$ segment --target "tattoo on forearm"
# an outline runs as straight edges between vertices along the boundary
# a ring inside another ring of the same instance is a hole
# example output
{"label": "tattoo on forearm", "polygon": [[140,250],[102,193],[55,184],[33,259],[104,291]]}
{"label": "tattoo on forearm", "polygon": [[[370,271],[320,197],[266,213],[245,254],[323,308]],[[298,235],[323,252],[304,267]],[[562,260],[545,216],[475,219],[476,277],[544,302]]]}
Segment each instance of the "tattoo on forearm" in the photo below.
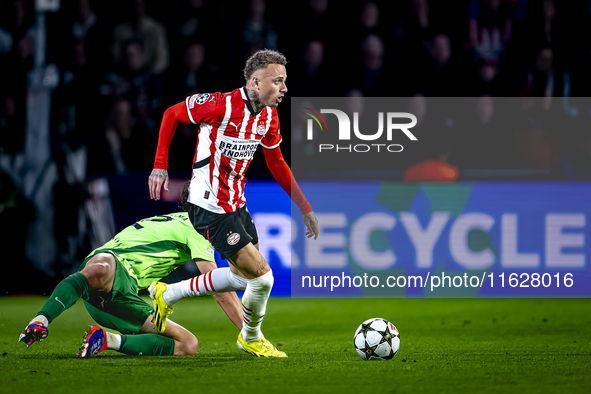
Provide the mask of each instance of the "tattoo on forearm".
{"label": "tattoo on forearm", "polygon": [[160,178],[167,179],[168,177],[168,175],[167,170],[159,169],[154,169],[150,175],[156,178]]}

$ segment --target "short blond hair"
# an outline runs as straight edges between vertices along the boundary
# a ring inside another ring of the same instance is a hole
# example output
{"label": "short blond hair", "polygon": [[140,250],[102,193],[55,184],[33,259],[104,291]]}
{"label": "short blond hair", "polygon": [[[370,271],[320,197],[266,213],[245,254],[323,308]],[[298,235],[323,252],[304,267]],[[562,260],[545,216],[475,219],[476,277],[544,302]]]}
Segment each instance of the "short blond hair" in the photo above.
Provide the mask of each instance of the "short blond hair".
{"label": "short blond hair", "polygon": [[285,66],[287,62],[286,57],[281,53],[277,51],[266,49],[255,52],[252,56],[250,56],[247,61],[244,70],[244,76],[247,82],[249,80],[254,72],[260,69],[265,69],[271,64],[277,64]]}

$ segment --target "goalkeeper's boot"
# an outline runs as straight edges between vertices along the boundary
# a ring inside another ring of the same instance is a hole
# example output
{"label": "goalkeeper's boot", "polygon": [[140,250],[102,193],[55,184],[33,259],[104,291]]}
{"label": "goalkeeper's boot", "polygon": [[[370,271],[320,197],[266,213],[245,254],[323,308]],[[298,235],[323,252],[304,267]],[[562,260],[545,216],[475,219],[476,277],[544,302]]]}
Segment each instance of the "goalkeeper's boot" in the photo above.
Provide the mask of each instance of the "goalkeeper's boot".
{"label": "goalkeeper's boot", "polygon": [[239,333],[237,341],[237,347],[241,350],[254,355],[258,357],[277,357],[284,358],[288,357],[285,352],[280,351],[274,347],[271,343],[262,336],[258,341],[252,342],[247,342],[242,339],[241,333]]}
{"label": "goalkeeper's boot", "polygon": [[38,321],[31,322],[19,336],[19,341],[26,343],[28,348],[32,344],[37,341],[43,341],[48,335],[48,329],[42,322]]}
{"label": "goalkeeper's boot", "polygon": [[167,288],[167,284],[160,282],[152,282],[148,289],[151,298],[153,302],[154,314],[153,322],[158,333],[163,333],[166,327],[167,318],[173,311],[173,307],[168,305],[163,298],[163,294]]}
{"label": "goalkeeper's boot", "polygon": [[89,325],[90,330],[85,332],[84,337],[84,341],[77,354],[77,356],[85,358],[87,357],[91,357],[107,349],[107,342],[106,333],[103,329],[98,326],[94,325]]}

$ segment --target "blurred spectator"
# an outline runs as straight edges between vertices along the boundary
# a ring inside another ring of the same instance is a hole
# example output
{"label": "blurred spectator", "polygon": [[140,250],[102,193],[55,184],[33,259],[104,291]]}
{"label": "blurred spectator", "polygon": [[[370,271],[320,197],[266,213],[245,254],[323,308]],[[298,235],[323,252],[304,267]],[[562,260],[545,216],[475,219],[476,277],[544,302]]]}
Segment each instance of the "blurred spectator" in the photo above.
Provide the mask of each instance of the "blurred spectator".
{"label": "blurred spectator", "polygon": [[242,40],[245,47],[244,56],[243,60],[247,59],[253,53],[261,49],[266,49],[277,50],[278,46],[278,37],[275,31],[273,24],[266,19],[266,4],[265,0],[250,0],[248,17],[244,19],[241,34]]}
{"label": "blurred spectator", "polygon": [[366,30],[362,33],[368,34],[373,33],[380,35],[378,28],[380,20],[380,12],[379,7],[374,1],[370,1],[365,3],[362,9],[360,16],[360,20],[362,28]]}
{"label": "blurred spectator", "polygon": [[9,54],[12,48],[12,36],[9,32],[5,30],[0,27],[0,56],[4,55]]}
{"label": "blurred spectator", "polygon": [[412,113],[417,119],[417,123],[414,129],[420,129],[424,124],[428,109],[428,103],[427,99],[424,95],[420,94],[416,94],[409,98],[407,105],[408,112]]}
{"label": "blurred spectator", "polygon": [[[477,69],[477,78],[481,91],[474,94],[489,93],[496,93],[502,90],[498,85],[504,67],[503,63],[509,62],[508,56],[510,52],[513,35],[513,16],[514,3],[498,0],[471,0],[468,9],[469,20],[468,39],[466,47],[472,56],[472,63]],[[492,85],[496,88],[497,92],[488,91]]]}
{"label": "blurred spectator", "polygon": [[4,12],[3,29],[0,29],[0,122],[2,126],[3,136],[0,142],[0,146],[3,153],[14,155],[22,151],[24,147],[27,85],[27,74],[33,66],[33,59],[35,44],[32,34],[31,27],[33,20],[33,6],[31,1],[15,0],[1,4]]}
{"label": "blurred spectator", "polygon": [[0,54],[8,54],[14,47],[14,43],[26,35],[33,24],[34,16],[32,0],[9,0],[3,2],[0,6]]}
{"label": "blurred spectator", "polygon": [[383,91],[384,85],[380,83],[382,80],[391,78],[386,73],[385,62],[384,58],[385,54],[385,48],[382,39],[376,35],[370,34],[363,39],[361,49],[361,62],[357,76],[357,81],[353,80],[356,86],[362,91],[365,96],[374,96],[388,93]]}
{"label": "blurred spectator", "polygon": [[[53,57],[61,71],[61,83],[53,93],[51,110],[53,147],[52,145],[52,155],[59,168],[59,177],[58,184],[63,184],[55,190],[66,190],[64,194],[69,194],[68,188],[73,187],[81,188],[77,183],[83,180],[87,171],[87,146],[100,131],[104,120],[112,102],[97,94],[107,66],[111,66],[110,53],[110,43],[105,24],[100,22],[98,15],[91,8],[89,0],[77,0],[74,2],[63,4],[66,18],[53,20],[51,30],[60,30],[60,38],[49,36],[47,41],[54,42]],[[64,237],[58,239],[58,247],[63,250],[61,243]],[[64,177],[63,170],[68,175]],[[70,174],[76,173],[75,178]],[[56,28],[58,24],[64,25]],[[75,165],[71,160],[76,160]],[[60,209],[56,203],[56,209]],[[48,42],[48,53],[50,48]],[[92,99],[81,99],[91,97]]]}
{"label": "blurred spectator", "polygon": [[539,39],[543,44],[540,46],[551,45],[553,42],[554,36],[556,32],[554,28],[554,23],[556,12],[556,8],[553,0],[541,0],[542,17],[540,21],[543,33],[539,35]]}
{"label": "blurred spectator", "polygon": [[[568,25],[575,25],[579,19],[575,19],[567,14],[574,12],[567,6],[563,7],[560,13],[557,9],[557,3],[553,0],[518,0],[513,27],[513,42],[511,54],[511,64],[506,66],[513,74],[513,82],[521,88],[523,75],[529,71],[529,67],[539,55],[541,50],[549,47],[553,53],[555,68],[563,70],[568,58],[572,58],[578,50],[580,43],[574,44],[575,38],[571,39],[569,44],[565,31]],[[510,95],[516,95],[522,92],[514,91]]]}
{"label": "blurred spectator", "polygon": [[[545,47],[538,53],[532,68],[528,71],[527,76],[525,95],[532,97],[550,97],[563,96],[565,86],[564,73],[557,72],[554,67],[554,53],[550,47]],[[544,103],[548,106],[551,104],[552,100],[545,100]]]}
{"label": "blurred spectator", "polygon": [[202,43],[192,43],[184,50],[182,67],[171,67],[168,71],[166,80],[164,87],[166,94],[166,107],[175,104],[183,100],[190,94],[208,92],[208,80],[212,77],[206,73],[205,58],[205,49]]}
{"label": "blurred spectator", "polygon": [[[471,0],[469,8],[469,25],[468,48],[473,51],[476,58],[481,58],[493,62],[498,61],[501,55],[507,51],[509,47],[512,34],[512,20],[508,11],[501,6],[501,0]],[[503,6],[509,3],[503,2]]]}
{"label": "blurred spectator", "polygon": [[302,36],[305,40],[314,39],[319,39],[323,41],[329,33],[328,25],[330,27],[329,12],[328,14],[329,6],[329,0],[308,0],[306,6],[303,10],[302,16],[298,18],[299,20],[297,25],[299,25],[301,30]]}
{"label": "blurred spectator", "polygon": [[131,171],[149,171],[153,164],[152,159],[144,153],[152,151],[157,144],[157,133],[144,127],[143,122],[138,122],[133,116],[131,103],[125,99],[119,99],[114,103],[104,134],[100,136],[90,144],[89,159],[89,173],[95,173],[114,172],[121,175],[127,174]]}
{"label": "blurred spectator", "polygon": [[152,73],[148,64],[143,46],[140,41],[133,40],[126,43],[124,46],[125,57],[123,65],[119,67],[119,72],[111,72],[106,75],[107,83],[101,86],[101,92],[104,96],[113,97],[124,97],[131,101],[134,114],[146,127],[153,130],[157,130],[159,126],[158,120],[160,116],[160,110],[162,106],[162,89],[160,77]]}
{"label": "blurred spectator", "polygon": [[443,34],[438,34],[433,37],[429,45],[430,53],[437,67],[444,67],[449,64],[451,57],[451,46],[449,37]]}
{"label": "blurred spectator", "polygon": [[54,135],[54,150],[53,155],[65,155],[87,145],[90,137],[96,130],[97,116],[103,109],[99,100],[82,100],[78,99],[97,91],[98,86],[95,75],[89,65],[86,53],[87,49],[83,39],[77,39],[73,47],[69,47],[68,58],[74,59],[69,62],[65,62],[66,68],[62,70],[62,80],[60,86],[53,92],[52,103],[52,122],[54,130],[59,130]]}
{"label": "blurred spectator", "polygon": [[97,22],[97,16],[92,10],[90,6],[90,0],[77,0],[77,11],[74,18],[72,22],[72,34],[74,38],[79,39],[86,39],[88,32]]}
{"label": "blurred spectator", "polygon": [[203,28],[202,27],[203,21],[200,15],[203,10],[204,6],[204,0],[187,0],[185,9],[181,17],[185,20],[180,24],[179,31],[181,38],[189,38],[194,37],[201,33]]}
{"label": "blurred spectator", "polygon": [[[70,71],[82,67],[81,61],[83,56],[84,67],[95,79],[99,79],[106,71],[112,67],[111,48],[111,28],[91,9],[91,0],[76,0],[75,3],[66,3],[70,8],[69,19],[54,21],[54,25],[62,23],[69,23],[61,39],[57,40],[58,44],[53,49],[56,53],[53,60],[62,68],[66,68]],[[75,48],[75,58],[72,58],[71,46]],[[67,75],[65,82],[69,83]],[[97,91],[94,87],[92,91]]]}
{"label": "blurred spectator", "polygon": [[175,13],[164,13],[166,17],[171,59],[171,66],[178,69],[179,64],[182,60],[187,46],[192,44],[198,41],[203,44],[205,50],[208,54],[208,68],[217,67],[222,58],[226,57],[227,49],[227,38],[225,30],[219,32],[219,26],[225,22],[220,19],[220,15],[229,16],[225,14],[223,7],[228,5],[227,4],[201,0],[182,0],[178,7],[175,7]]}
{"label": "blurred spectator", "polygon": [[[411,96],[416,93],[424,93],[422,79],[422,71],[430,62],[430,58],[428,50],[428,41],[434,34],[434,28],[431,16],[430,5],[429,0],[408,0],[406,8],[402,10],[402,16],[397,24],[395,32],[396,41],[395,46],[396,50],[392,55],[393,61],[389,67],[391,74],[397,76],[395,83],[389,84],[389,90],[395,92],[394,95],[405,96]],[[404,61],[400,61],[398,54],[404,54]]]}
{"label": "blurred spectator", "polygon": [[[243,77],[232,79],[236,69],[242,68],[246,60],[250,55],[258,50],[267,48],[268,49],[277,50],[279,43],[276,27],[270,21],[267,15],[267,4],[265,0],[250,0],[247,2],[241,2],[231,9],[226,16],[227,20],[232,20],[226,24],[226,26],[214,35],[214,38],[222,35],[227,35],[227,42],[219,45],[225,47],[225,52],[219,54],[225,57],[225,61],[220,62],[220,68],[222,72],[227,68],[229,77],[223,80],[223,84],[227,83],[232,85],[225,85],[230,89],[237,83],[239,84],[244,83]],[[217,52],[220,48],[213,48]],[[218,84],[218,90],[221,89]]]}
{"label": "blurred spectator", "polygon": [[375,1],[366,1],[361,7],[358,12],[352,12],[356,18],[346,33],[347,43],[340,47],[348,46],[359,47],[363,39],[370,34],[374,34],[380,37],[385,42],[385,46],[387,47],[386,40],[388,40],[391,35],[390,33],[384,30],[382,21],[381,20],[381,12],[380,7]]}
{"label": "blurred spectator", "polygon": [[293,75],[292,80],[296,81],[289,89],[294,96],[329,96],[333,90],[333,84],[330,77],[327,72],[327,68],[325,64],[325,48],[323,43],[318,40],[310,40],[305,47],[302,61],[296,63],[290,71]]}
{"label": "blurred spectator", "polygon": [[365,105],[366,101],[362,91],[356,88],[355,88],[346,93],[346,98],[347,96],[346,103],[347,113],[351,114],[352,113],[357,112],[361,118],[365,112]]}
{"label": "blurred spectator", "polygon": [[466,87],[461,84],[461,71],[457,63],[452,55],[452,48],[449,36],[442,34],[436,34],[426,43],[429,55],[429,62],[426,62],[420,69],[420,76],[415,82],[426,95],[436,97],[453,96],[462,95],[462,92],[466,91]]}
{"label": "blurred spectator", "polygon": [[166,70],[169,64],[169,51],[166,33],[164,26],[149,16],[147,14],[144,0],[126,0],[129,1],[134,1],[134,5],[131,20],[122,23],[117,25],[113,33],[113,43],[112,52],[115,65],[120,65],[125,62],[127,54],[127,49],[126,42],[133,40],[141,43],[146,61],[153,73],[160,74]]}
{"label": "blurred spectator", "polygon": [[431,31],[432,27],[429,4],[428,0],[411,0],[409,3],[410,6],[405,15],[398,24],[396,30],[396,36],[401,40],[405,42],[405,47],[411,48],[412,47],[419,48],[423,43],[423,41],[433,34]]}
{"label": "blurred spectator", "polygon": [[22,113],[18,116],[16,101],[14,97],[8,96],[10,97],[3,97],[0,103],[0,128],[2,131],[2,137],[0,140],[0,153],[10,155],[14,155],[22,151],[24,142],[24,114]]}
{"label": "blurred spectator", "polygon": [[398,24],[396,28],[396,38],[401,42],[401,49],[403,53],[408,54],[410,59],[423,58],[426,40],[433,35],[433,24],[431,20],[429,2],[428,0],[410,0],[408,3],[409,7],[404,12],[403,16]]}
{"label": "blurred spectator", "polygon": [[168,72],[167,81],[164,86],[166,93],[166,106],[173,105],[185,99],[189,94],[209,92],[216,87],[211,83],[216,80],[216,73],[210,70],[209,63],[206,59],[206,54],[204,45],[199,42],[188,44],[183,55],[183,62],[181,67],[171,68]]}
{"label": "blurred spectator", "polygon": [[195,43],[188,46],[184,54],[183,59],[186,70],[185,84],[187,92],[203,92],[207,90],[199,87],[204,82],[200,80],[203,78],[198,78],[198,73],[203,70],[205,54],[204,53],[204,46],[199,43]]}
{"label": "blurred spectator", "polygon": [[526,11],[525,30],[522,34],[524,35],[525,43],[523,43],[526,55],[530,57],[535,56],[542,49],[546,47],[555,48],[561,29],[559,25],[560,21],[557,12],[556,4],[554,0],[537,0],[528,2],[528,6]]}
{"label": "blurred spectator", "polygon": [[504,96],[504,86],[502,82],[501,69],[500,71],[499,63],[495,61],[491,61],[480,58],[477,62],[473,71],[469,75],[473,76],[472,81],[466,89],[469,96],[479,96],[483,94],[497,96]]}

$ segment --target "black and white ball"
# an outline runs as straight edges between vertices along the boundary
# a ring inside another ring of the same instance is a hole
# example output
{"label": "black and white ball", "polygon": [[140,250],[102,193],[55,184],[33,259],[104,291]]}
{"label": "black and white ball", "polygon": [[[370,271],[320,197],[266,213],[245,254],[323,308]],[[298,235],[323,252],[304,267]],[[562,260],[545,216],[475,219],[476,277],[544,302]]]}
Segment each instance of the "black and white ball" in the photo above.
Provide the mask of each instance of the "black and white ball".
{"label": "black and white ball", "polygon": [[398,330],[392,323],[385,319],[379,318],[373,318],[365,321],[358,327],[354,335],[354,343],[357,353],[365,360],[377,359],[388,360],[393,358],[398,352],[400,345],[400,338]]}

